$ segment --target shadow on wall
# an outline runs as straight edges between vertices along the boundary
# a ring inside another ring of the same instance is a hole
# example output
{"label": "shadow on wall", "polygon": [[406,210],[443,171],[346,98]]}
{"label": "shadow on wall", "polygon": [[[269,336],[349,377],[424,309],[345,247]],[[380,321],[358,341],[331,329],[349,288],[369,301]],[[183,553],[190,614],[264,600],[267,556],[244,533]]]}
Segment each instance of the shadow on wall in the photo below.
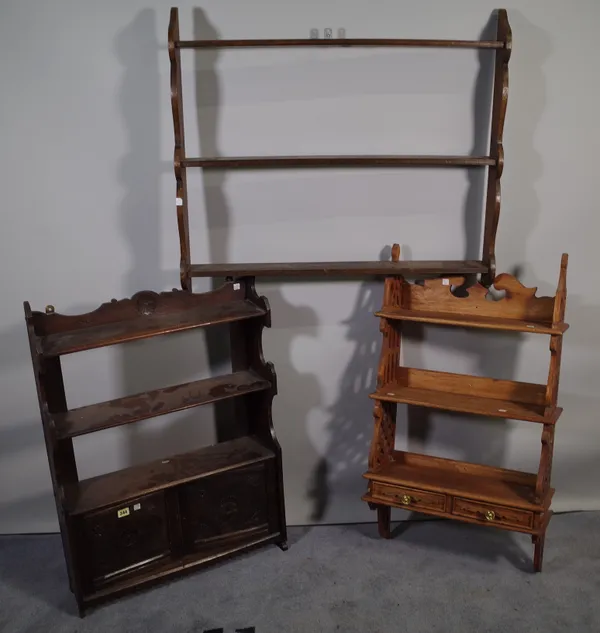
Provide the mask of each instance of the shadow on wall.
{"label": "shadow on wall", "polygon": [[[264,337],[277,341],[276,357],[266,357],[274,362],[278,380],[278,395],[273,402],[274,412],[281,411],[283,415],[274,415],[274,427],[282,447],[288,506],[294,495],[288,493],[294,489],[295,460],[292,451],[297,456],[301,450],[304,464],[313,449],[306,432],[308,412],[320,402],[320,391],[317,382],[294,368],[290,357],[295,336],[291,324],[310,336],[314,334],[318,326],[316,312],[308,306],[294,306],[286,300],[279,284],[270,284],[267,295],[272,311],[273,329],[264,331]],[[195,68],[195,92],[201,156],[221,156],[218,139],[221,98],[221,84],[217,70],[220,49],[208,49],[194,52]],[[206,212],[209,250],[207,257],[197,258],[214,263],[236,261],[231,249],[231,216],[226,192],[227,170],[202,170],[202,187]],[[229,359],[230,349],[227,335],[219,335],[215,327],[206,341],[211,368],[218,368]],[[193,13],[193,39],[220,39],[220,34],[201,8],[194,8]],[[218,439],[226,439],[234,430],[231,426],[230,402],[225,401],[222,408],[216,409]],[[213,288],[223,281],[214,279]]]}
{"label": "shadow on wall", "polygon": [[[315,470],[310,490],[314,500],[313,520],[322,520],[326,515],[333,491],[342,488],[353,499],[359,499],[365,488],[361,474],[365,471],[372,430],[372,404],[367,395],[374,390],[381,338],[372,315],[380,306],[382,291],[374,292],[374,287],[365,284],[360,289],[356,309],[350,320],[349,338],[355,342],[355,351],[342,379],[340,392],[329,427],[331,433],[330,448]],[[517,186],[526,216],[513,240],[512,246],[526,262],[526,245],[540,211],[533,183],[541,176],[541,158],[534,149],[534,132],[545,105],[545,83],[542,69],[550,52],[549,37],[539,29],[526,22],[520,12],[511,12],[512,27],[527,35],[529,51],[518,63],[528,65],[530,72],[523,73],[531,82],[528,89],[531,104],[527,111],[531,118],[519,138],[519,147],[507,153],[508,165],[512,156],[518,157]],[[403,363],[408,366],[425,367],[424,344],[433,349],[452,350],[478,359],[477,375],[514,379],[519,349],[519,337],[486,332],[457,331],[406,323],[403,332],[408,345],[403,348]],[[466,460],[497,465],[504,463],[506,454],[508,421],[470,416],[468,422],[456,420],[461,416],[436,412],[435,419],[440,421],[440,432],[436,433],[436,444]],[[482,50],[479,55],[480,67],[473,91],[474,115],[474,136],[473,155],[486,154],[488,150],[494,69],[494,55]],[[464,204],[465,258],[480,259],[487,176],[484,170],[468,169],[469,188]],[[432,413],[425,409],[400,405],[398,409],[397,439],[408,433],[408,450],[425,451],[434,429]],[[481,34],[482,39],[494,39],[497,20],[494,14]],[[403,259],[410,259],[410,248],[403,247]],[[465,279],[465,286],[471,285],[475,279]],[[519,269],[511,273],[519,277]]]}
{"label": "shadow on wall", "polygon": [[[118,98],[130,149],[118,165],[118,177],[125,191],[121,212],[123,232],[130,245],[132,264],[126,283],[128,296],[144,289],[161,289],[179,287],[179,271],[166,272],[161,269],[161,229],[160,184],[164,171],[160,149],[160,92],[163,88],[159,74],[157,55],[159,49],[155,11],[151,9],[144,9],[138,13],[132,22],[116,36],[115,51],[123,69]],[[198,332],[190,332],[121,345],[120,384],[124,393],[130,394],[189,381],[208,371]],[[212,442],[211,411],[206,407],[199,407],[152,422],[134,424],[124,428],[129,450],[129,464],[138,463]],[[172,212],[172,232],[177,232],[175,208]]]}
{"label": "shadow on wall", "polygon": [[[312,474],[308,492],[313,504],[311,519],[317,523],[327,519],[327,513],[336,514],[330,518],[334,522],[339,522],[339,517],[349,512],[351,507],[362,503],[359,497],[363,494],[362,475],[366,470],[372,431],[372,400],[367,396],[375,390],[378,363],[381,345],[381,338],[377,319],[372,314],[381,307],[383,295],[383,283],[375,281],[361,283],[354,309],[349,319],[343,323],[347,328],[346,338],[353,343],[354,349],[349,363],[341,377],[338,401],[330,408],[331,418],[326,427],[330,437],[325,456],[319,460]],[[380,259],[386,261],[390,259],[391,248],[387,247],[381,252]],[[343,503],[345,507],[336,509],[337,503]]]}

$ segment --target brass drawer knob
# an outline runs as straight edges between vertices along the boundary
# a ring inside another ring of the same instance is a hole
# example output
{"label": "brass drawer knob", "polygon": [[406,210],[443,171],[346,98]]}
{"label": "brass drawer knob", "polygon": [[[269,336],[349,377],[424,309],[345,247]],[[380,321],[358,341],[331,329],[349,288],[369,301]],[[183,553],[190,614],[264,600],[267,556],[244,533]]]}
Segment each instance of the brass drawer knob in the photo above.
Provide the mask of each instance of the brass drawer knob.
{"label": "brass drawer knob", "polygon": [[493,521],[495,518],[495,512],[492,510],[488,510],[485,514],[485,519],[488,521]]}
{"label": "brass drawer knob", "polygon": [[400,502],[404,505],[409,505],[411,502],[411,498],[410,496],[405,494],[400,497]]}

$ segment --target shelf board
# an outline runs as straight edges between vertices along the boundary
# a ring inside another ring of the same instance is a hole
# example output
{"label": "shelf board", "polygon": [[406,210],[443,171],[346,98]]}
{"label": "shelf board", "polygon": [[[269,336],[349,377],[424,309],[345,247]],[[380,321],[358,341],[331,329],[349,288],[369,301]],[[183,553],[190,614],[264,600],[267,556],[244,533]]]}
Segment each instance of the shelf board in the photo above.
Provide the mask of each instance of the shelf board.
{"label": "shelf board", "polygon": [[116,504],[123,503],[149,493],[233,469],[265,461],[274,457],[274,453],[253,437],[248,436],[206,447],[197,450],[90,478],[65,487],[65,508],[68,513],[76,515]]}
{"label": "shelf board", "polygon": [[363,476],[367,479],[390,484],[401,485],[478,500],[489,503],[497,503],[508,506],[538,511],[548,505],[554,490],[550,489],[547,498],[540,503],[536,503],[535,498],[536,474],[527,473],[401,451],[394,451],[392,461],[375,470],[369,471]]}
{"label": "shelf board", "polygon": [[458,156],[362,155],[354,156],[350,155],[330,156],[318,155],[320,156],[274,156],[218,157],[185,158],[181,160],[181,166],[186,167],[197,167],[223,169],[303,168],[338,167],[467,167],[492,166],[496,165],[496,160],[490,156]]}
{"label": "shelf board", "polygon": [[190,408],[270,388],[271,383],[251,371],[240,371],[230,374],[196,381],[151,391],[79,408],[53,415],[57,435],[60,439],[78,436]]}
{"label": "shelf board", "polygon": [[558,407],[552,408],[545,405],[546,385],[541,385],[420,369],[399,367],[397,381],[383,386],[369,396],[375,400],[399,403],[471,414],[549,424],[554,424],[563,410]]}
{"label": "shelf board", "polygon": [[182,49],[260,47],[260,48],[281,47],[408,47],[480,49],[503,49],[505,45],[503,41],[479,40],[418,39],[374,38],[342,38],[320,39],[305,39],[232,39],[202,40],[182,40],[175,42],[176,48]]}
{"label": "shelf board", "polygon": [[502,318],[463,314],[412,310],[401,308],[386,308],[375,313],[376,316],[394,320],[399,320],[465,327],[491,329],[496,330],[538,333],[556,335],[561,335],[570,327],[565,323],[561,323],[554,327],[549,323],[543,323],[512,318]]}
{"label": "shelf board", "polygon": [[387,261],[311,262],[245,263],[194,264],[189,268],[191,277],[242,277],[246,276],[279,277],[347,277],[352,278],[401,275],[407,277],[425,275],[475,274],[488,272],[488,268],[483,262],[474,260],[448,260],[444,261],[424,260],[422,261],[405,261],[395,262]]}
{"label": "shelf board", "polygon": [[131,321],[125,321],[52,334],[42,338],[42,353],[47,356],[57,356],[155,336],[223,323],[233,322],[264,315],[266,312],[255,304],[246,300],[239,300],[223,304],[188,310],[184,312],[162,316],[147,316]]}

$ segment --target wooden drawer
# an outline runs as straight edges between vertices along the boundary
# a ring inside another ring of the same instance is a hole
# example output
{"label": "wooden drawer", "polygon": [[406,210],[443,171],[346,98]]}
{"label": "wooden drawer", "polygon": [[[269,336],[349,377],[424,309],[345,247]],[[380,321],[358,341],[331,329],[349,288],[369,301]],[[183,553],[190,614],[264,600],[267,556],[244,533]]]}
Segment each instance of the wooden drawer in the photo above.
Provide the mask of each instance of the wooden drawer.
{"label": "wooden drawer", "polygon": [[466,517],[479,520],[492,525],[496,524],[510,526],[525,528],[531,528],[533,524],[533,512],[500,506],[459,498],[454,498],[452,512],[454,515]]}
{"label": "wooden drawer", "polygon": [[445,495],[416,489],[387,484],[377,482],[373,482],[372,487],[372,495],[398,507],[408,508],[416,510],[433,510],[444,513],[446,501]]}

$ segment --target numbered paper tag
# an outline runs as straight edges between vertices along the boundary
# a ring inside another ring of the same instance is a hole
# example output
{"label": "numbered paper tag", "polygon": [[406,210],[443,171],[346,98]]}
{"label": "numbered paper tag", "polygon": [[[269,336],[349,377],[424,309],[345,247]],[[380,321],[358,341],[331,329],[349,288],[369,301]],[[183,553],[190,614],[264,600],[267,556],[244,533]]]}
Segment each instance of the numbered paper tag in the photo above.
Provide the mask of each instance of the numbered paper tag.
{"label": "numbered paper tag", "polygon": [[127,506],[127,508],[123,508],[118,510],[117,514],[118,518],[122,518],[127,516],[130,514],[130,510]]}

